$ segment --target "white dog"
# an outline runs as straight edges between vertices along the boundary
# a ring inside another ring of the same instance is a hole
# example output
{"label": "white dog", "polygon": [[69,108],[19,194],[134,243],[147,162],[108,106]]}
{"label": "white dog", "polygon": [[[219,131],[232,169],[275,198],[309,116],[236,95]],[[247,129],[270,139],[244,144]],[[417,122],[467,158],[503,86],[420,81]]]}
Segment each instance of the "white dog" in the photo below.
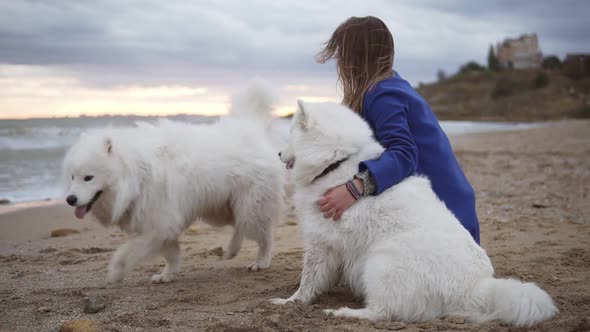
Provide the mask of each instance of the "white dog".
{"label": "white dog", "polygon": [[238,254],[244,235],[259,244],[258,258],[247,268],[252,271],[268,268],[271,264],[272,226],[282,213],[284,168],[278,159],[269,134],[273,97],[262,81],[255,81],[233,100],[231,116],[226,117],[213,124],[191,125],[162,120],[158,125],[140,124],[136,127],[99,129],[85,133],[66,155],[63,170],[68,182],[67,202],[75,208],[75,215],[81,219],[90,211],[104,226],[117,225],[131,236],[129,240],[116,251],[109,266],[108,281],[118,281],[143,258],[160,252],[167,261],[163,273],[153,276],[152,282],[170,282],[179,269],[180,259],[178,237],[198,217],[216,226],[234,225],[234,232],[224,256],[229,259]]}
{"label": "white dog", "polygon": [[325,311],[336,316],[362,318],[373,320],[388,319],[407,321],[426,321],[445,315],[461,316],[472,322],[499,320],[517,325],[528,326],[552,317],[557,311],[550,296],[534,284],[510,279],[495,279],[492,265],[484,250],[476,244],[470,235],[432,190],[429,180],[425,177],[413,176],[375,197],[363,197],[344,213],[338,223],[324,218],[316,202],[326,191],[351,179],[356,172],[360,161],[379,157],[384,149],[373,139],[371,129],[360,117],[343,106],[335,104],[307,104],[300,101],[292,126],[289,147],[281,153],[281,159],[291,167],[294,160],[296,209],[302,228],[305,250],[300,287],[289,299],[273,299],[274,304],[284,304],[291,301],[311,302],[341,279],[366,302],[363,309],[344,308]]}

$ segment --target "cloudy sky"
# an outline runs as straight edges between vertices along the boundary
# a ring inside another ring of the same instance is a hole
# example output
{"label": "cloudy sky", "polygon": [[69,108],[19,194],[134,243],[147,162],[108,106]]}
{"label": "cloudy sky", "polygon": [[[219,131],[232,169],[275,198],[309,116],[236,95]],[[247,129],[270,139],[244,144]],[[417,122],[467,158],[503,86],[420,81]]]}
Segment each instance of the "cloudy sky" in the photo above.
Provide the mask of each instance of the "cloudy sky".
{"label": "cloudy sky", "polygon": [[438,68],[452,74],[462,64],[472,59],[484,64],[489,45],[524,33],[537,32],[543,53],[563,56],[568,52],[590,52],[590,1],[534,1],[410,0],[406,1],[368,0],[359,1],[317,0],[194,1],[156,0],[130,1],[108,0],[51,1],[33,0],[0,0],[0,118],[110,114],[164,114],[187,113],[218,114],[226,112],[229,95],[253,76],[261,76],[273,82],[281,98],[280,109],[285,113],[292,108],[297,96],[312,101],[339,100],[334,64],[318,65],[312,59],[340,22],[351,16],[375,15],[384,20],[394,35],[396,54],[394,68],[413,84],[434,81]]}

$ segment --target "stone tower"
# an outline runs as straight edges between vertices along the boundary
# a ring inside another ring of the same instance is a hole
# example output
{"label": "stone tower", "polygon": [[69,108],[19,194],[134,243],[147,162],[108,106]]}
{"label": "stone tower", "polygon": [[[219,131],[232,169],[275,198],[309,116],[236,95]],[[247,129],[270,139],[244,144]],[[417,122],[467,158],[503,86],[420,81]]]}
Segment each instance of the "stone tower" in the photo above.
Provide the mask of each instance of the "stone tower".
{"label": "stone tower", "polygon": [[540,68],[542,61],[542,54],[539,48],[537,35],[534,33],[529,35],[525,34],[516,39],[507,39],[497,45],[497,57],[500,68],[515,69]]}

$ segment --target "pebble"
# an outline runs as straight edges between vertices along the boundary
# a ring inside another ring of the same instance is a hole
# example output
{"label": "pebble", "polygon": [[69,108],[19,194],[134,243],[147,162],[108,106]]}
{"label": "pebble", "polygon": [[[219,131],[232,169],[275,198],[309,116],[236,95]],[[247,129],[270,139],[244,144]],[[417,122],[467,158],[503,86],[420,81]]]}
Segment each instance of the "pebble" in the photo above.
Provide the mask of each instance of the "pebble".
{"label": "pebble", "polygon": [[457,324],[464,324],[465,322],[465,321],[464,317],[454,316],[449,316],[444,319],[452,323]]}
{"label": "pebble", "polygon": [[50,247],[44,249],[39,251],[39,253],[53,253],[57,251],[57,249]]}
{"label": "pebble", "polygon": [[43,312],[46,313],[51,311],[52,310],[48,307],[44,306],[40,307],[36,310],[39,312]]}
{"label": "pebble", "polygon": [[50,234],[51,237],[62,237],[74,234],[78,234],[81,233],[77,230],[73,229],[54,229],[56,230],[52,230]]}
{"label": "pebble", "polygon": [[278,314],[273,314],[269,316],[268,315],[268,320],[273,323],[277,325],[280,323],[280,315]]}
{"label": "pebble", "polygon": [[223,248],[221,247],[217,247],[209,251],[209,254],[217,256],[222,256],[223,254]]}
{"label": "pebble", "polygon": [[96,323],[94,321],[86,319],[82,319],[78,320],[72,320],[64,322],[60,328],[58,332],[98,332],[99,330]]}
{"label": "pebble", "polygon": [[376,329],[383,330],[388,330],[392,331],[405,329],[406,328],[406,324],[402,322],[388,321],[378,321],[372,323],[371,326]]}
{"label": "pebble", "polygon": [[88,313],[91,314],[96,313],[102,310],[106,307],[107,302],[105,298],[99,295],[90,295],[87,299],[85,303],[84,310],[83,308],[84,313]]}
{"label": "pebble", "polygon": [[198,235],[200,232],[199,227],[195,225],[191,225],[185,232],[186,235]]}

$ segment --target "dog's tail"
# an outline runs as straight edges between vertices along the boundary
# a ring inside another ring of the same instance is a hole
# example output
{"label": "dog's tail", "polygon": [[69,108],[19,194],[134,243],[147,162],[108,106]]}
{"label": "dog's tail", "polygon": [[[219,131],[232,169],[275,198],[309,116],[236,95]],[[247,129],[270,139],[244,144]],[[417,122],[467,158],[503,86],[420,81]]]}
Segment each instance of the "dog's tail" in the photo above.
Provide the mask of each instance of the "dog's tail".
{"label": "dog's tail", "polygon": [[273,90],[270,86],[268,82],[260,78],[254,78],[247,84],[246,88],[233,96],[231,110],[231,117],[241,117],[254,118],[261,121],[266,124],[269,124],[272,117],[272,113],[273,107],[276,101],[276,96]]}
{"label": "dog's tail", "polygon": [[551,297],[534,283],[526,283],[513,279],[497,279],[489,277],[478,282],[472,294],[470,311],[467,315],[470,320],[479,323],[494,320],[498,320],[518,326],[531,326],[537,323],[551,318],[559,312],[554,304]]}

